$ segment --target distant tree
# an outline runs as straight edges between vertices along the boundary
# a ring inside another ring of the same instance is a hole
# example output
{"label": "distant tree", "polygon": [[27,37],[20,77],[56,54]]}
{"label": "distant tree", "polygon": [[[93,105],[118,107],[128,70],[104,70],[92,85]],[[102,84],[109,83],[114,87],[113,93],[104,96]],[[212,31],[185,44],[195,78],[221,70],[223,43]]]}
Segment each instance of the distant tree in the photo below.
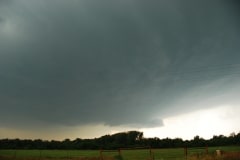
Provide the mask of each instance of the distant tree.
{"label": "distant tree", "polygon": [[199,136],[195,136],[192,140],[188,140],[184,141],[180,138],[170,139],[171,138],[160,139],[156,137],[154,138],[143,138],[143,132],[133,131],[125,132],[118,133],[111,135],[106,135],[99,138],[89,139],[82,139],[78,138],[72,141],[70,139],[66,139],[62,141],[57,141],[53,140],[51,141],[47,141],[39,139],[34,140],[6,139],[0,139],[0,149],[116,149],[125,147],[146,146],[150,146],[154,148],[162,148],[183,147],[205,147],[206,145],[211,146],[237,145],[240,145],[240,131],[238,134],[232,133],[227,137],[222,135],[216,136],[215,134],[210,140],[205,140]]}

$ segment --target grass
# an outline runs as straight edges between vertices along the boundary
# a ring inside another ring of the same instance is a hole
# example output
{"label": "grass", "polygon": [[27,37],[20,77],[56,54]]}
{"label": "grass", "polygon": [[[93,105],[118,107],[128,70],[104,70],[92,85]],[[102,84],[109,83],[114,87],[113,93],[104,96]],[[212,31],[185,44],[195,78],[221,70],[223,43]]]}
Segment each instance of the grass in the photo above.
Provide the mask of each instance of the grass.
{"label": "grass", "polygon": [[215,154],[211,154],[202,156],[192,156],[187,159],[190,160],[240,160],[240,152],[226,152],[224,153],[220,156],[219,156]]}
{"label": "grass", "polygon": [[[101,160],[100,156],[100,152],[97,150],[0,150],[0,160],[52,160],[56,159],[67,160]],[[150,153],[150,149],[126,150],[121,150],[121,157],[118,152],[103,152],[102,155],[104,160],[146,160],[154,158],[156,160],[186,160],[183,148],[178,148],[174,149],[152,149]],[[240,160],[240,146],[228,146],[226,147],[209,147],[208,150],[209,154],[207,155],[205,154],[206,150],[203,148],[189,148],[188,153],[188,160],[236,160],[236,157]],[[227,153],[220,157],[216,157],[215,151],[219,149]]]}
{"label": "grass", "polygon": [[45,158],[69,158],[86,157],[95,157],[99,156],[99,151],[97,150],[0,150],[0,155],[3,156],[18,158],[27,158],[25,157],[34,158],[40,158],[38,157]]}

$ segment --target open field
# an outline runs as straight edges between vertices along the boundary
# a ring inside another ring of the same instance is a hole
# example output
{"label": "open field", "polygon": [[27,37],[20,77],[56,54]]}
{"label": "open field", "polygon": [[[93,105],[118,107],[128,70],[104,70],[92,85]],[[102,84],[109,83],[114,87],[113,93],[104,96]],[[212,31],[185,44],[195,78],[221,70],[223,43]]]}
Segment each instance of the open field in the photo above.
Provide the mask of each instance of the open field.
{"label": "open field", "polygon": [[[103,159],[107,159],[109,160],[113,159],[132,160],[145,160],[149,159],[162,160],[186,160],[185,152],[184,148],[178,148],[176,149],[148,149],[126,150],[121,150],[120,155],[118,151],[107,152],[103,152],[100,155],[100,150],[0,150],[0,159],[3,160],[15,160],[13,159],[20,160],[43,160],[52,159],[50,160],[56,159],[67,160],[71,159],[82,160],[96,160],[101,159],[102,154]],[[191,160],[203,159],[208,160],[216,159],[215,152],[217,150],[222,150],[223,152],[232,153],[224,156],[237,157],[237,159],[240,160],[240,154],[235,152],[240,152],[240,146],[229,146],[225,147],[208,147],[208,155],[206,156],[206,148],[189,148],[187,152],[188,154],[188,159]],[[232,160],[232,159],[228,157],[227,159]]]}

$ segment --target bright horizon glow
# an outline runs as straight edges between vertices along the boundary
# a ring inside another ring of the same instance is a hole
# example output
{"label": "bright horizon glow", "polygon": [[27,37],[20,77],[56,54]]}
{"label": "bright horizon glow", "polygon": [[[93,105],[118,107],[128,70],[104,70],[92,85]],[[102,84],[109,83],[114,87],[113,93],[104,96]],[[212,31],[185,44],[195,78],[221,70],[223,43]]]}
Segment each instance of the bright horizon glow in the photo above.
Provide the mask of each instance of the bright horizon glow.
{"label": "bright horizon glow", "polygon": [[165,138],[181,138],[184,140],[191,140],[197,135],[205,139],[209,139],[216,135],[222,135],[229,136],[232,132],[239,133],[239,127],[237,123],[240,121],[240,117],[238,115],[240,109],[236,107],[228,105],[213,108],[201,110],[174,116],[164,118],[163,120],[164,126],[160,127],[152,128],[134,128],[126,126],[110,126],[102,124],[95,124],[82,126],[70,127],[66,127],[50,128],[46,131],[38,130],[23,130],[4,128],[0,128],[0,133],[3,135],[12,135],[9,137],[2,137],[0,134],[0,139],[5,138],[15,139],[13,138],[27,139],[62,140],[68,138],[72,140],[78,138],[86,139],[97,138],[109,134],[114,134],[120,132],[126,132],[132,130],[136,130],[140,131],[144,133],[144,137],[148,138],[152,137]]}
{"label": "bright horizon glow", "polygon": [[163,119],[164,125],[163,127],[152,128],[150,129],[145,128],[140,131],[144,132],[145,137],[174,138],[181,138],[185,140],[189,140],[194,138],[194,136],[198,135],[205,139],[209,139],[216,135],[221,135],[221,134],[226,136],[230,135],[230,133],[234,132],[238,132],[238,126],[237,122],[239,122],[240,118],[238,115],[240,109],[237,109],[231,106],[225,105],[227,106],[222,106],[214,108],[202,110],[170,117]]}

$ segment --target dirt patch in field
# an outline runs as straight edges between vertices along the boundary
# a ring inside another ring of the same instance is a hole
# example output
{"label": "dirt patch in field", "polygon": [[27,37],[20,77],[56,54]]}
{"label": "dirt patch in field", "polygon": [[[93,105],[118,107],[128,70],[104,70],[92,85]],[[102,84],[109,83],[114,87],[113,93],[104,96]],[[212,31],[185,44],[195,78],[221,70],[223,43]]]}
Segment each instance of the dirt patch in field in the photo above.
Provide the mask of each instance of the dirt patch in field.
{"label": "dirt patch in field", "polygon": [[217,155],[215,154],[211,155],[199,156],[197,155],[189,157],[188,160],[240,160],[240,152],[226,152],[222,153],[222,155]]}

